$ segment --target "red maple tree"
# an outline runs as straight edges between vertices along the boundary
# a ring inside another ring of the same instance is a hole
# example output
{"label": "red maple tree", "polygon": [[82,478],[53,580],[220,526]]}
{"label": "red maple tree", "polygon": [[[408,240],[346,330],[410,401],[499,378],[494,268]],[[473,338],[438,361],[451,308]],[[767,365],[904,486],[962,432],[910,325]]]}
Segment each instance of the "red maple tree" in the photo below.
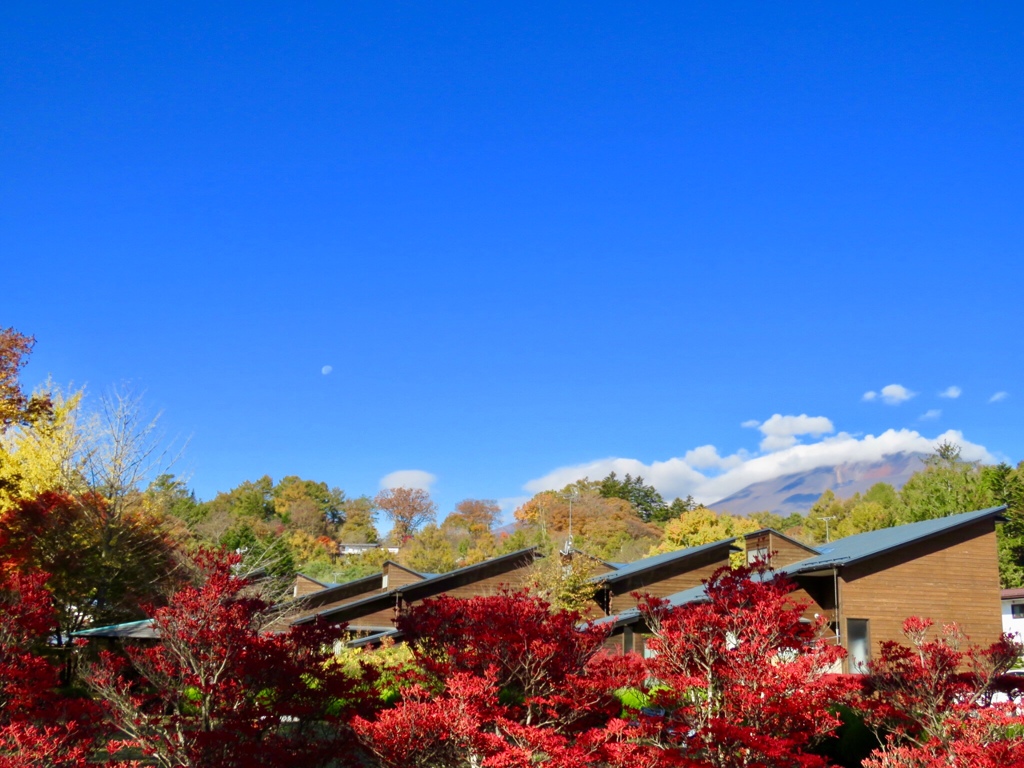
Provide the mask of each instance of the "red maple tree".
{"label": "red maple tree", "polygon": [[882,747],[863,763],[869,768],[1024,768],[1024,683],[1001,677],[1024,651],[1024,645],[1006,636],[986,649],[970,646],[955,624],[943,627],[941,636],[929,640],[930,620],[912,617],[904,622],[903,631],[908,643],[882,642],[878,659],[871,664],[869,684],[874,694],[863,701],[871,724],[886,734]]}
{"label": "red maple tree", "polygon": [[509,767],[535,765],[540,758],[549,766],[587,765],[594,752],[582,734],[601,729],[622,711],[614,691],[624,685],[639,685],[644,677],[639,658],[612,655],[602,649],[608,634],[608,627],[580,626],[580,614],[566,611],[551,612],[548,602],[522,592],[505,592],[497,595],[464,599],[445,596],[423,601],[396,620],[411,646],[418,670],[408,675],[401,703],[372,719],[356,718],[354,728],[384,766],[461,766],[480,764]]}
{"label": "red maple tree", "polygon": [[809,748],[840,725],[832,707],[848,699],[856,687],[855,680],[833,673],[845,652],[827,639],[823,619],[806,620],[804,606],[792,600],[793,583],[762,570],[721,568],[705,584],[707,600],[673,607],[661,600],[647,598],[640,606],[653,635],[647,642],[648,705],[608,746],[610,765],[693,766],[721,768],[779,768],[786,765],[808,768],[826,763]]}
{"label": "red maple tree", "polygon": [[176,592],[169,605],[153,612],[153,624],[160,641],[126,645],[123,655],[105,651],[86,677],[90,686],[111,708],[111,718],[124,737],[115,747],[135,749],[165,768],[184,766],[227,768],[234,766],[313,766],[355,758],[355,740],[346,724],[354,710],[371,706],[372,673],[366,669],[355,670],[336,662],[334,648],[344,634],[344,626],[315,623],[276,633],[265,631],[272,610],[266,602],[245,592],[249,582],[234,573],[239,557],[203,551],[196,557],[204,581]]}
{"label": "red maple tree", "polygon": [[56,623],[50,594],[45,588],[46,574],[0,569],[0,658],[0,768],[78,768],[85,765],[99,711],[86,700],[62,696],[58,690],[58,668],[46,654]]}

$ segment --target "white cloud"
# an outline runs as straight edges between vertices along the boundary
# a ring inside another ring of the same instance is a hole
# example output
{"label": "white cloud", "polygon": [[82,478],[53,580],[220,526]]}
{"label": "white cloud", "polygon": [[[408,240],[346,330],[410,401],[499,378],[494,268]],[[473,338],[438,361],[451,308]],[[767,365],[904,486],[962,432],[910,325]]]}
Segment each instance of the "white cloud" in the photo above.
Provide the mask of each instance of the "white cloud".
{"label": "white cloud", "polygon": [[382,477],[379,484],[382,489],[388,489],[401,487],[421,489],[429,492],[431,487],[436,482],[437,477],[431,473],[421,470],[399,470]]}
{"label": "white cloud", "polygon": [[333,367],[330,365],[324,365],[321,370],[322,375],[328,375],[333,371]]}
{"label": "white cloud", "polygon": [[558,468],[542,477],[527,482],[523,488],[530,493],[560,488],[584,476],[599,480],[613,470],[619,474],[641,475],[668,499],[690,494],[699,501],[710,504],[755,483],[784,475],[848,462],[879,461],[886,455],[907,452],[931,454],[939,443],[948,442],[960,445],[964,460],[990,462],[995,460],[985,447],[965,440],[961,431],[949,430],[934,437],[926,437],[913,429],[890,429],[878,435],[854,436],[843,431],[814,443],[794,445],[762,455],[752,456],[743,452],[719,458],[721,465],[732,464],[725,471],[717,474],[706,474],[688,460],[686,456],[700,460],[711,456],[710,446],[695,448],[683,457],[646,464],[636,459],[608,458],[584,464]]}
{"label": "white cloud", "polygon": [[945,390],[939,393],[939,397],[951,399],[955,399],[959,397],[963,393],[960,387],[954,385],[949,387]]}
{"label": "white cloud", "polygon": [[930,409],[919,417],[919,420],[933,420],[939,418],[943,412],[939,409]]}
{"label": "white cloud", "polygon": [[686,452],[683,459],[686,464],[697,469],[729,469],[743,462],[745,451],[728,457],[721,457],[714,445],[704,445]]}
{"label": "white cloud", "polygon": [[761,432],[765,436],[760,445],[761,450],[767,452],[785,449],[797,444],[799,435],[818,436],[834,432],[834,426],[828,418],[821,416],[813,417],[803,414],[798,416],[775,414],[758,427]]}
{"label": "white cloud", "polygon": [[889,384],[882,388],[880,392],[870,391],[864,393],[861,400],[868,401],[872,401],[880,397],[883,402],[889,405],[897,405],[906,401],[914,397],[917,393],[911,391],[905,387],[899,384]]}
{"label": "white cloud", "polygon": [[760,422],[756,419],[751,419],[741,423],[741,427],[746,428],[756,428],[760,426]]}
{"label": "white cloud", "polygon": [[1009,397],[1009,393],[1005,391],[999,391],[994,394],[990,397],[989,402],[992,403],[999,402]]}

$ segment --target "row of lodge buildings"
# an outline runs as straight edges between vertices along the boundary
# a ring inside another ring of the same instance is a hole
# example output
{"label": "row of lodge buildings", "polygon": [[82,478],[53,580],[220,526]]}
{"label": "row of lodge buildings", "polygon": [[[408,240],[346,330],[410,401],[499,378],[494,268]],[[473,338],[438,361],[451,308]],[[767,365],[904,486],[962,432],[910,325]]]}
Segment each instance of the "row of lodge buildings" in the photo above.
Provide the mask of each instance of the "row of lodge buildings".
{"label": "row of lodge buildings", "polygon": [[[677,606],[706,599],[702,582],[721,567],[729,565],[732,554],[745,551],[749,562],[766,558],[775,573],[784,573],[796,583],[793,601],[806,605],[806,617],[825,616],[834,641],[848,650],[844,671],[862,671],[882,641],[900,640],[903,621],[911,615],[932,619],[937,626],[955,622],[974,644],[986,646],[996,642],[1004,630],[995,529],[1006,507],[996,507],[854,535],[812,548],[770,528],[723,540],[622,564],[594,560],[596,590],[586,619],[613,625],[610,643],[622,652],[643,652],[647,629],[633,593],[650,594]],[[531,567],[540,555],[535,548],[527,548],[442,574],[419,573],[392,561],[385,562],[379,574],[332,586],[299,574],[291,600],[282,605],[278,628],[320,620],[347,624],[353,635],[351,646],[375,645],[385,638],[402,639],[392,622],[399,612],[425,599],[445,594],[456,597],[484,596],[527,586]],[[157,638],[150,620],[78,632],[79,637]],[[1023,590],[1005,590],[1013,605],[1024,604]]]}
{"label": "row of lodge buildings", "polygon": [[[587,618],[612,624],[612,641],[620,650],[642,652],[647,628],[632,593],[648,593],[677,606],[705,599],[703,581],[719,568],[729,564],[731,554],[745,550],[748,560],[767,559],[774,571],[789,576],[798,585],[793,600],[807,604],[806,616],[825,615],[834,640],[848,650],[846,672],[863,670],[881,641],[900,640],[903,620],[910,616],[930,617],[937,625],[956,622],[973,643],[987,645],[997,641],[1003,631],[995,529],[1006,507],[997,507],[855,535],[812,548],[770,528],[745,535],[743,543],[733,537],[624,564],[595,561],[595,595]],[[284,613],[290,623],[304,624],[319,619],[347,623],[355,636],[354,645],[372,645],[387,637],[401,639],[392,622],[397,613],[427,598],[443,594],[459,597],[494,595],[504,588],[525,587],[538,554],[535,548],[528,548],[442,574],[421,574],[389,560],[380,573],[344,584],[327,585],[301,575],[296,580],[293,602]]]}

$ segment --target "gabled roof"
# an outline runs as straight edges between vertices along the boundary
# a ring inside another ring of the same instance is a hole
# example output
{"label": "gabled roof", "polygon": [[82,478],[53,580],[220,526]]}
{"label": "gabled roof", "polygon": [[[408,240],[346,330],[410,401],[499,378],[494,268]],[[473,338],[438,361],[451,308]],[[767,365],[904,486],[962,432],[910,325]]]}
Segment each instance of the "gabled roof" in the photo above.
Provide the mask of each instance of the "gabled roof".
{"label": "gabled roof", "polygon": [[[355,612],[363,616],[394,604],[399,598],[413,600],[443,592],[448,588],[472,582],[475,574],[506,565],[511,565],[526,556],[536,557],[536,547],[530,547],[445,573],[433,575],[425,575],[422,580],[401,586],[320,612],[313,613],[294,620],[292,624],[303,624],[312,622],[318,617],[328,617],[340,614]],[[380,579],[380,574],[374,578]]]}
{"label": "gabled roof", "polygon": [[423,578],[429,575],[424,573],[418,572],[393,560],[387,559],[382,564],[382,571],[385,566],[393,567],[420,578]]}
{"label": "gabled roof", "polygon": [[[850,536],[818,547],[819,554],[776,570],[775,572],[792,575],[857,563],[947,533],[952,532],[983,520],[1002,521],[1006,506],[1001,506],[883,529]],[[670,606],[675,607],[708,599],[705,588],[704,584],[664,597]],[[598,619],[593,623],[602,625],[610,623],[616,628],[635,623],[641,619],[639,609],[632,608],[615,615]],[[765,576],[771,578],[769,571]]]}
{"label": "gabled roof", "polygon": [[481,571],[490,570],[496,566],[513,565],[518,561],[528,556],[535,558],[537,554],[537,547],[529,547],[444,573],[427,576],[421,581],[397,587],[395,591],[400,592],[404,599],[417,599],[415,594],[424,592],[435,593],[442,591],[449,586],[458,586],[459,582],[470,583],[473,575]]}
{"label": "gabled roof", "polygon": [[780,572],[794,574],[856,563],[957,530],[983,520],[1002,521],[1006,506],[1000,506],[929,520],[921,521],[854,535],[818,546],[819,555],[779,568]]}
{"label": "gabled roof", "polygon": [[296,577],[300,577],[316,584],[324,588],[329,588],[333,587],[340,586],[340,584],[336,582],[323,582],[308,575],[300,572],[296,573]]}
{"label": "gabled roof", "polygon": [[614,583],[666,565],[687,560],[703,554],[710,553],[720,548],[731,548],[737,538],[733,537],[693,547],[686,548],[646,558],[619,566],[616,570],[591,577],[589,581],[599,583]]}
{"label": "gabled roof", "polygon": [[781,532],[771,528],[763,528],[749,533],[743,534],[743,538],[747,539],[766,534],[783,539],[796,546],[813,553],[820,552],[820,549],[800,541]]}
{"label": "gabled roof", "polygon": [[375,587],[380,588],[382,573],[378,572],[365,577],[342,583],[329,586],[322,590],[311,593],[295,599],[296,602],[307,601],[314,598],[319,601],[325,598],[339,597],[349,593],[355,594]]}

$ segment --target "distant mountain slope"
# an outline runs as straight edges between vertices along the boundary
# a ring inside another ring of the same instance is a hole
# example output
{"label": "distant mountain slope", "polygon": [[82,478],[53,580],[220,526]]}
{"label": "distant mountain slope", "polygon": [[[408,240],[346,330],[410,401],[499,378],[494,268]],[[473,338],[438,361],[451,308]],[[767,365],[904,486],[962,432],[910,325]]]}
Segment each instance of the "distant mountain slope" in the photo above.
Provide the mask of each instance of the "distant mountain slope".
{"label": "distant mountain slope", "polygon": [[736,515],[744,515],[767,510],[786,517],[794,512],[805,513],[824,491],[830,489],[839,497],[846,498],[858,492],[862,493],[876,483],[885,481],[899,490],[911,475],[923,468],[923,454],[902,453],[884,456],[881,461],[847,463],[819,468],[799,473],[785,475],[771,480],[751,484],[740,491],[708,506],[715,511],[726,511]]}

